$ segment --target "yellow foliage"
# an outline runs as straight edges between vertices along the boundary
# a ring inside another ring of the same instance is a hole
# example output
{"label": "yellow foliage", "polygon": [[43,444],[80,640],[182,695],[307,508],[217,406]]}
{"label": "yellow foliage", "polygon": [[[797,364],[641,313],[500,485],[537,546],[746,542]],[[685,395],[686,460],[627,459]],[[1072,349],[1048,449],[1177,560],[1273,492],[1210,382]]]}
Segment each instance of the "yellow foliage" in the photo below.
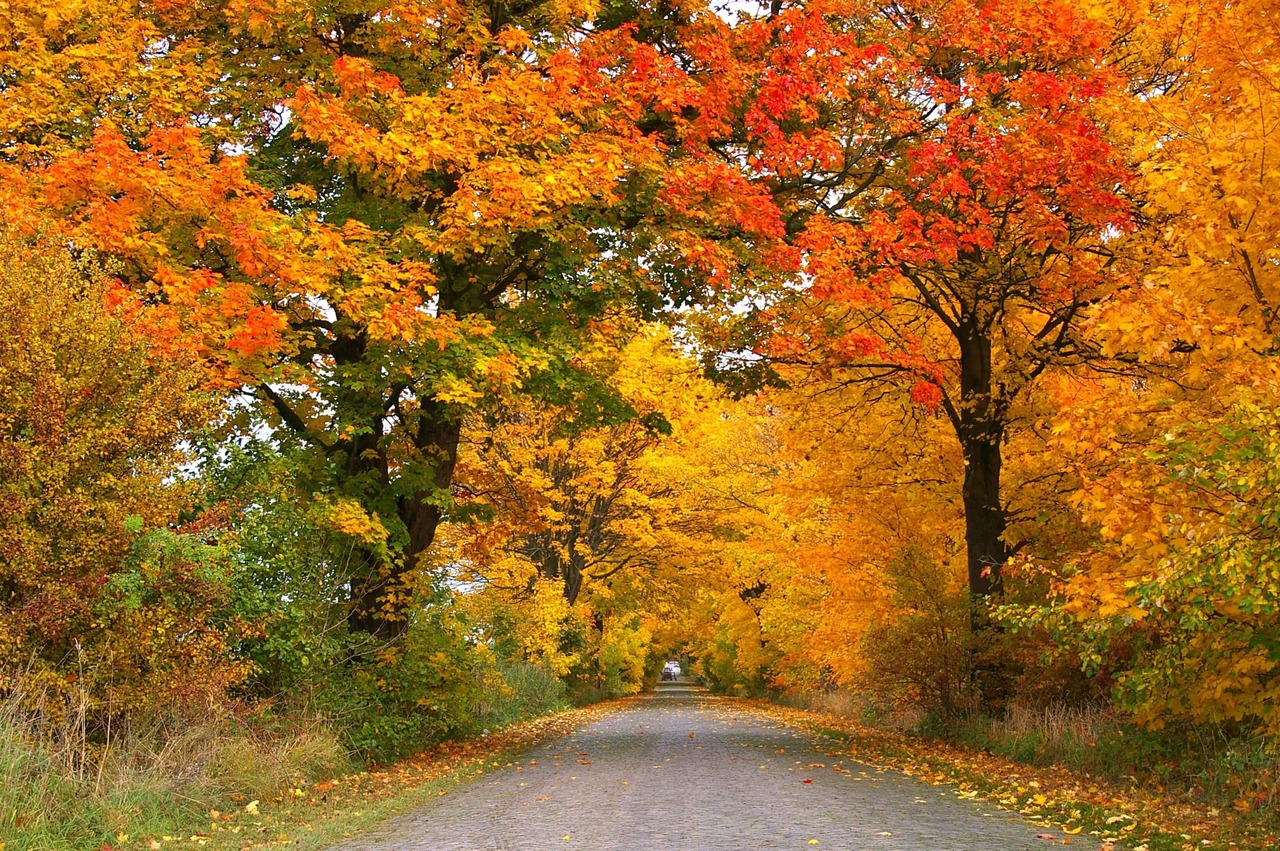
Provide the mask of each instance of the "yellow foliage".
{"label": "yellow foliage", "polygon": [[316,512],[324,524],[343,534],[347,535],[367,544],[385,544],[389,533],[376,514],[368,511],[356,500],[348,498],[338,498],[331,501],[319,499],[316,504]]}
{"label": "yellow foliage", "polygon": [[82,713],[89,724],[126,712],[173,709],[223,698],[226,687],[241,680],[248,670],[227,651],[240,628],[228,614],[225,555],[196,538],[168,532],[193,496],[193,488],[175,474],[187,459],[179,443],[209,415],[208,399],[194,390],[199,378],[188,365],[159,357],[153,341],[112,298],[117,289],[92,262],[76,262],[61,248],[0,239],[0,583],[6,590],[0,609],[0,692],[16,693],[57,721],[65,713]]}

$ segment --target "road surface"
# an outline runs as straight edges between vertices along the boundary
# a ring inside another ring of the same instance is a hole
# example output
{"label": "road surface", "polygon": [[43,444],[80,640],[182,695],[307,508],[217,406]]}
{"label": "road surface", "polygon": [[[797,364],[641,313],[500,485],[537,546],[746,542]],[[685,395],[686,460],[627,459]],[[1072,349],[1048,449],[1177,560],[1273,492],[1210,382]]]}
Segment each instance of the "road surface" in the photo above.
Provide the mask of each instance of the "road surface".
{"label": "road surface", "polygon": [[647,849],[695,849],[699,851],[740,851],[746,849],[848,849],[852,851],[1018,851],[1052,844],[1035,838],[1040,829],[982,802],[958,799],[952,790],[830,756],[831,745],[762,717],[736,703],[684,683],[663,683],[653,697],[638,702],[567,737],[550,742],[524,755],[516,765],[487,773],[422,809],[395,818],[380,829],[345,842],[334,851],[640,851]]}

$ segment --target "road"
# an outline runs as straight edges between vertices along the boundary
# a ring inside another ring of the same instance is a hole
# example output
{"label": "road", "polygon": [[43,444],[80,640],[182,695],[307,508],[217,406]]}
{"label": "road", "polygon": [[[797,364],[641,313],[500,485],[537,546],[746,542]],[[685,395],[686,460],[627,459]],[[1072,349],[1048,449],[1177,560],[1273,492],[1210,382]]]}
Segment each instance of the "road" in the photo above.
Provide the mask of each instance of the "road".
{"label": "road", "polygon": [[689,684],[663,684],[652,698],[639,701],[569,737],[550,742],[524,755],[516,765],[487,773],[427,807],[393,819],[381,829],[342,844],[333,851],[635,851],[642,849],[695,849],[711,851],[750,849],[846,849],[860,851],[1017,851],[1050,845],[1034,836],[1041,830],[982,802],[958,799],[952,789],[928,785],[892,772],[883,772],[828,754],[832,746],[760,716],[732,700],[717,698]]}

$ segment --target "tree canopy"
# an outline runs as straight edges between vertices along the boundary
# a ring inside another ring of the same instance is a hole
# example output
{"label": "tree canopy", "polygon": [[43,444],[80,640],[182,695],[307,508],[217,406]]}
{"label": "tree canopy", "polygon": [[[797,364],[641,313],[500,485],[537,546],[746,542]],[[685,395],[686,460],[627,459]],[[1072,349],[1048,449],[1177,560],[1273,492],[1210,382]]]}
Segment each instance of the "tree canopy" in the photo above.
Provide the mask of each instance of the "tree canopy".
{"label": "tree canopy", "polygon": [[[949,719],[1022,700],[1102,698],[1140,724],[1205,723],[1277,732],[1280,641],[1275,512],[1278,50],[1275,3],[784,0],[742,8],[641,0],[241,0],[44,3],[9,0],[0,18],[0,668],[0,692],[89,694],[99,725],[173,701],[270,701],[292,693],[345,724],[353,748],[379,759],[470,728],[518,681],[581,699],[639,691],[677,653],[717,688],[738,692],[857,690]],[[139,676],[112,679],[127,658]]]}

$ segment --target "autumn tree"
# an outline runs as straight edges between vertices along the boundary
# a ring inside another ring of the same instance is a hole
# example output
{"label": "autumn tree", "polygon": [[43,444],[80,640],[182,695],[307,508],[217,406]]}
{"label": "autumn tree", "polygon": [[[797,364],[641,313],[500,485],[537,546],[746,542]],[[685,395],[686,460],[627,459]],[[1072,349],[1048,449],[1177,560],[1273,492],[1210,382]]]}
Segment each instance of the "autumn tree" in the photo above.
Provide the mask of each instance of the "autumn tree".
{"label": "autumn tree", "polygon": [[[899,676],[908,669],[918,678],[931,671],[950,687],[965,679],[974,659],[968,651],[962,504],[950,487],[964,465],[958,445],[948,439],[949,423],[921,412],[867,404],[859,386],[815,393],[812,384],[796,381],[797,387],[765,390],[751,402],[768,413],[757,421],[762,434],[742,433],[724,450],[736,457],[732,493],[753,507],[737,515],[736,535],[725,544],[702,593],[706,606],[692,620],[690,648],[709,678],[724,688],[748,692],[766,687],[813,694],[834,690],[854,690],[892,702],[925,694]],[[961,627],[941,638],[959,608]],[[794,367],[776,365],[785,380]]]}
{"label": "autumn tree", "polygon": [[675,345],[667,328],[648,325],[622,350],[605,342],[581,352],[581,366],[612,388],[608,395],[622,402],[604,421],[572,408],[525,400],[485,426],[474,428],[462,454],[458,480],[466,495],[461,512],[471,519],[453,526],[446,537],[458,547],[450,553],[462,581],[476,589],[463,600],[537,663],[578,676],[592,673],[585,657],[599,658],[598,674],[624,663],[642,665],[661,642],[678,642],[697,609],[721,593],[731,596],[769,576],[769,566],[752,558],[742,542],[770,523],[771,483],[759,474],[775,461],[762,451],[760,406],[753,400],[733,400],[699,374],[698,364]]}
{"label": "autumn tree", "polygon": [[[229,1],[196,6],[168,3],[142,5],[124,15],[114,3],[88,3],[54,14],[35,2],[13,4],[0,24],[4,191],[16,201],[5,215],[19,227],[50,227],[120,259],[122,275],[150,310],[172,320],[173,346],[190,351],[207,366],[214,382],[252,397],[254,416],[312,458],[302,488],[356,504],[383,537],[364,551],[365,567],[350,585],[352,627],[391,639],[405,628],[412,573],[447,511],[463,421],[480,401],[522,388],[573,398],[573,356],[583,334],[621,302],[642,313],[698,297],[702,281],[722,279],[751,261],[744,246],[754,230],[776,228],[776,221],[743,216],[738,196],[713,197],[707,187],[726,166],[691,158],[672,179],[664,175],[687,128],[679,120],[684,75],[674,59],[637,39],[636,11],[619,5],[593,27],[594,5],[541,2],[514,7],[481,3],[283,4]],[[702,240],[698,231],[734,228],[736,240]]]}
{"label": "autumn tree", "polygon": [[[529,512],[518,523],[512,546],[524,558],[529,560],[542,578],[560,583],[567,604],[574,605],[588,576],[602,579],[632,564],[637,568],[654,567],[651,554],[644,553],[638,528],[626,529],[628,522],[640,523],[653,515],[643,498],[638,506],[635,492],[641,459],[666,424],[651,416],[648,422],[630,421],[590,432],[554,433],[556,416],[520,417],[518,425],[530,427],[531,433],[519,439],[510,427],[496,429],[485,436],[477,454],[487,473],[499,481],[491,495]],[[534,476],[545,488],[524,488]],[[525,463],[514,456],[525,450],[533,453]]]}
{"label": "autumn tree", "polygon": [[970,589],[979,597],[998,591],[1001,567],[1008,559],[1003,449],[1017,404],[1046,371],[1079,365],[1103,354],[1083,333],[1084,323],[1124,282],[1109,272],[1112,238],[1130,228],[1131,204],[1123,194],[1131,176],[1123,155],[1108,139],[1107,115],[1124,82],[1107,63],[1117,21],[1079,4],[1000,2],[782,5],[742,28],[764,47],[739,136],[728,146],[750,165],[752,178],[768,187],[786,223],[799,268],[796,284],[762,299],[755,331],[728,341],[756,349],[749,369],[782,363],[808,367],[816,386],[865,385],[869,396],[940,412],[949,422],[965,456],[962,489]]}
{"label": "autumn tree", "polygon": [[602,580],[623,570],[654,571],[660,564],[663,532],[690,531],[692,509],[682,488],[651,475],[648,462],[656,447],[673,436],[674,420],[704,414],[718,393],[695,375],[696,366],[673,351],[665,330],[654,326],[620,352],[606,345],[580,353],[581,364],[612,387],[601,395],[618,399],[612,410],[602,411],[603,423],[572,408],[528,402],[490,415],[494,418],[476,429],[465,456],[467,468],[460,480],[484,513],[501,521],[495,529],[475,528],[479,541],[491,540],[496,530],[499,548],[533,566],[542,578],[559,583],[570,607],[576,602],[587,579]]}
{"label": "autumn tree", "polygon": [[1171,3],[1146,23],[1140,34],[1169,82],[1132,116],[1146,215],[1156,226],[1134,240],[1144,249],[1144,299],[1106,311],[1099,317],[1097,333],[1161,366],[1167,381],[1099,381],[1054,389],[1060,406],[1048,448],[1075,483],[1070,502],[1078,527],[1075,547],[1058,554],[1034,551],[1018,561],[1017,576],[1048,589],[1047,602],[1007,609],[1010,624],[1046,631],[1091,672],[1100,672],[1119,682],[1118,702],[1151,727],[1182,721],[1256,725],[1274,732],[1280,655],[1277,645],[1274,507],[1275,405],[1278,385],[1274,325],[1276,232],[1269,223],[1280,174],[1270,155],[1270,123],[1280,111],[1280,74],[1272,3]]}

